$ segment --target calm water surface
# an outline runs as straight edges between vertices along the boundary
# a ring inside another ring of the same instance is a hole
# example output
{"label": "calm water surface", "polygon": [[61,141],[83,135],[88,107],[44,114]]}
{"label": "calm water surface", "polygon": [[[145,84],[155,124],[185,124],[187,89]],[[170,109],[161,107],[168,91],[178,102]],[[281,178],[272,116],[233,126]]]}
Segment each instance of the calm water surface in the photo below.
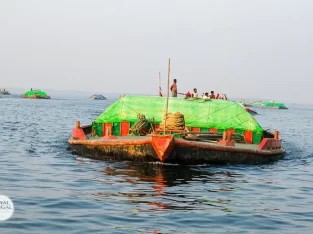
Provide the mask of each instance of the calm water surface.
{"label": "calm water surface", "polygon": [[69,150],[67,140],[70,136],[76,120],[81,120],[81,124],[88,124],[103,112],[112,101],[98,101],[71,99],[30,100],[1,96],[0,101],[0,193],[8,196],[14,201],[15,213],[9,221],[0,221],[0,233],[188,233],[312,233],[313,225],[313,151],[312,147],[313,137],[313,107],[293,107],[288,110],[275,110],[255,109],[261,114],[255,117],[265,129],[279,129],[284,141],[284,146],[288,152],[284,159],[272,164],[254,166],[238,165],[216,166],[205,165],[189,166],[170,165],[157,163],[137,163],[131,162],[97,161],[73,155]]}

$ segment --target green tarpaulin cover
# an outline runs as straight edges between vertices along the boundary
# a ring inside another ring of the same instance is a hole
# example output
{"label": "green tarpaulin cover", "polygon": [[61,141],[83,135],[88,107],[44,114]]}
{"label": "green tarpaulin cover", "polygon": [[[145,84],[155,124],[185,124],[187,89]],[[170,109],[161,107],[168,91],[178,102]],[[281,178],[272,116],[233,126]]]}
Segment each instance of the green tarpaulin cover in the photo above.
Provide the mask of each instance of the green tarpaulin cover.
{"label": "green tarpaulin cover", "polygon": [[[169,98],[168,108],[168,112],[179,112],[183,114],[185,119],[185,126],[206,128],[229,129],[234,129],[252,131],[256,133],[262,133],[263,129],[254,118],[241,106],[236,102],[220,100],[212,100],[196,99],[198,100],[179,98]],[[137,122],[137,114],[143,114],[147,118],[154,118],[156,123],[159,124],[162,120],[165,113],[166,103],[166,97],[150,96],[125,96],[111,105],[93,122],[93,126],[103,123],[114,123],[126,121],[131,122]]]}
{"label": "green tarpaulin cover", "polygon": [[264,103],[264,106],[267,107],[277,107],[286,108],[285,104],[283,103],[268,102]]}
{"label": "green tarpaulin cover", "polygon": [[24,96],[34,96],[35,95],[44,97],[48,96],[46,93],[46,92],[34,90],[32,91],[28,91],[24,93]]}

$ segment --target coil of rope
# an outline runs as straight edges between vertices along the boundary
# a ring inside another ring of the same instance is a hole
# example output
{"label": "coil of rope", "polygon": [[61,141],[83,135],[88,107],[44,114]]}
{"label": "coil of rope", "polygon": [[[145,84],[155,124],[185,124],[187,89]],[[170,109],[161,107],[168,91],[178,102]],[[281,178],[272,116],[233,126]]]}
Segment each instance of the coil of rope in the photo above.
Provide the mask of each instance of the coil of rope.
{"label": "coil of rope", "polygon": [[164,116],[161,123],[160,124],[160,129],[164,130],[164,125],[165,117],[166,119],[166,124],[165,129],[172,130],[184,130],[185,128],[185,124],[184,115],[179,112],[175,112],[177,113],[168,113],[167,116],[164,115]]}
{"label": "coil of rope", "polygon": [[135,123],[131,128],[131,131],[132,135],[137,135],[135,136],[142,135],[140,136],[145,135],[151,132],[152,131],[154,131],[154,118],[150,119],[146,119],[145,115],[138,113],[137,117],[138,119]]}

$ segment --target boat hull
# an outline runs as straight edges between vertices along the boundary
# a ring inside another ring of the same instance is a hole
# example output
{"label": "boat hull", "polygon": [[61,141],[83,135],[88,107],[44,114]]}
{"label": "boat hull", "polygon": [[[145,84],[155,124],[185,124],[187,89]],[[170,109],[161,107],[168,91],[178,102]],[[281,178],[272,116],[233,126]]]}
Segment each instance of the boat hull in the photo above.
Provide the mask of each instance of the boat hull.
{"label": "boat hull", "polygon": [[[284,155],[284,149],[268,150],[260,150],[256,147],[252,149],[251,145],[239,144],[235,144],[235,146],[221,146],[213,143],[189,141],[182,139],[175,139],[174,147],[168,156],[165,162],[170,163],[189,164],[187,165],[198,164],[262,164],[272,162],[281,159]],[[131,140],[118,139],[106,140],[81,140],[69,139],[70,148],[79,155],[101,160],[125,160],[136,161],[159,162],[160,160],[151,143],[151,137],[138,137]]]}
{"label": "boat hull", "polygon": [[23,98],[34,99],[50,99],[50,96],[43,97],[41,96],[28,96],[22,95],[19,97]]}
{"label": "boat hull", "polygon": [[257,112],[249,108],[246,108],[247,111],[252,115],[257,115]]}

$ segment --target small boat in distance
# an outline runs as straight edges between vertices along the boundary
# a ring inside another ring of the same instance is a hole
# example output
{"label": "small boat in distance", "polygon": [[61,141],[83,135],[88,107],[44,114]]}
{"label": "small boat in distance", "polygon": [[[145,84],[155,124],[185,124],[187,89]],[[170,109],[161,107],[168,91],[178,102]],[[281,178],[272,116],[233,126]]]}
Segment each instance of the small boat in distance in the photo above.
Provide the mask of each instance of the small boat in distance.
{"label": "small boat in distance", "polygon": [[249,108],[245,108],[247,112],[248,112],[252,115],[256,115],[259,114],[255,111]]}
{"label": "small boat in distance", "polygon": [[4,89],[2,89],[4,90],[0,89],[0,96],[1,94],[4,95],[10,95],[9,91],[8,91]]}
{"label": "small boat in distance", "polygon": [[27,91],[19,97],[21,97],[21,98],[38,99],[50,99],[50,95],[49,97],[46,92],[40,90],[36,90],[30,89],[32,90]]}
{"label": "small boat in distance", "polygon": [[259,114],[255,111],[247,107],[243,104],[240,102],[239,105],[243,107],[246,111],[252,115],[256,115]]}
{"label": "small boat in distance", "polygon": [[264,104],[260,107],[266,108],[279,109],[288,109],[285,105],[284,103],[278,103],[271,101],[269,102],[262,103]]}
{"label": "small boat in distance", "polygon": [[239,102],[245,107],[252,107],[261,108],[278,109],[288,109],[285,105],[284,103],[278,103],[271,100],[268,102],[259,101],[255,101],[249,102],[243,101]]}
{"label": "small boat in distance", "polygon": [[88,99],[99,100],[107,100],[107,98],[102,95],[99,94],[95,94],[88,98]]}

